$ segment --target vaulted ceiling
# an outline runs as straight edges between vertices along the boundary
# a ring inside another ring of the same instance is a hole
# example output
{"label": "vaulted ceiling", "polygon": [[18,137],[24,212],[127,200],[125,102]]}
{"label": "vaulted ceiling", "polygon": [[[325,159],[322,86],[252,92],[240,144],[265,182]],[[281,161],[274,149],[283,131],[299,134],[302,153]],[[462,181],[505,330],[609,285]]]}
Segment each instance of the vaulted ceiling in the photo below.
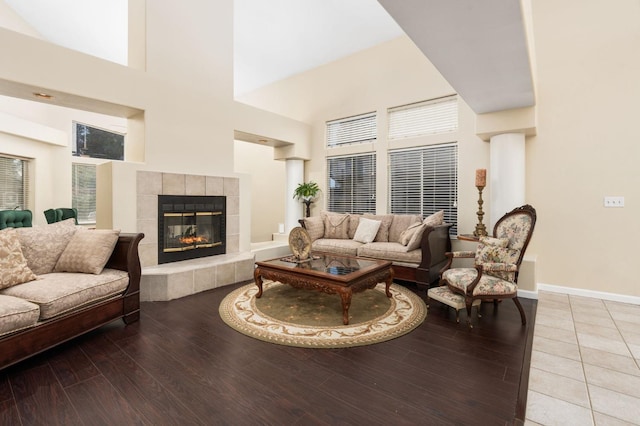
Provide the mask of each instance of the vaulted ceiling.
{"label": "vaulted ceiling", "polygon": [[[481,113],[530,106],[535,102],[522,0],[268,0],[234,0],[234,55],[235,93],[240,94],[346,56],[388,40],[407,34],[476,113]],[[54,5],[48,0],[3,0],[44,38],[61,45],[121,63],[126,60],[126,0],[95,0],[79,4],[72,0],[57,0]],[[91,23],[105,22],[105,15],[112,25],[100,27],[100,31],[91,31],[99,27]]]}

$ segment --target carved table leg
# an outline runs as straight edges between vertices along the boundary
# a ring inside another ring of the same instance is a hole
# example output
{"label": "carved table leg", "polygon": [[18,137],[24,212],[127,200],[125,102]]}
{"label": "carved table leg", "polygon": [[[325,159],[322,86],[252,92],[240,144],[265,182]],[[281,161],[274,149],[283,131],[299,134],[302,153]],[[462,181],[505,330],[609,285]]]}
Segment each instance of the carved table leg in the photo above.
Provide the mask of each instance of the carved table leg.
{"label": "carved table leg", "polygon": [[392,284],[393,280],[393,269],[389,269],[389,274],[386,280],[385,281],[385,292],[387,297],[391,299],[392,295],[390,292],[390,285]]}
{"label": "carved table leg", "polygon": [[352,293],[350,291],[346,291],[344,292],[340,292],[341,299],[342,303],[343,315],[343,324],[348,326],[349,322],[349,318],[348,311],[350,307]]}
{"label": "carved table leg", "polygon": [[254,279],[256,284],[258,288],[258,294],[257,292],[256,298],[260,298],[262,296],[263,290],[262,284],[263,284],[262,278],[260,274],[260,270],[261,269],[257,268],[254,271]]}

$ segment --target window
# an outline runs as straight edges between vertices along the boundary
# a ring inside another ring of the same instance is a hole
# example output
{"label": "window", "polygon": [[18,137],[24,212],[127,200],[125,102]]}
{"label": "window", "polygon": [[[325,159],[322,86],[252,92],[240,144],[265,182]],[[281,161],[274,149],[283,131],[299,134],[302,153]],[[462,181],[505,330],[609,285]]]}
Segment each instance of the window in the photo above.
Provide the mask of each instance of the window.
{"label": "window", "polygon": [[458,130],[458,110],[457,97],[456,95],[388,109],[389,135],[389,139],[399,139],[441,133],[452,132]]}
{"label": "window", "polygon": [[363,213],[376,213],[376,191],[375,187],[376,175],[375,163],[376,155],[372,154],[327,158],[328,177],[327,188],[329,189],[327,207],[329,211],[338,212]]}
{"label": "window", "polygon": [[376,112],[360,115],[327,122],[327,147],[333,147],[359,143],[372,142],[377,139]]}
{"label": "window", "polygon": [[115,160],[124,160],[124,134],[114,132],[89,126],[81,123],[74,122],[75,129],[74,134],[75,139],[73,155],[76,156]]}
{"label": "window", "polygon": [[413,149],[390,151],[389,156],[389,212],[394,213],[419,214],[423,216],[427,216],[440,210],[444,210],[445,222],[454,224],[450,231],[452,235],[457,234],[457,144],[452,144],[435,145]]}
{"label": "window", "polygon": [[29,209],[29,188],[30,184],[29,171],[29,163],[27,160],[13,157],[1,156],[0,159],[0,210],[21,209]]}
{"label": "window", "polygon": [[92,164],[72,163],[72,207],[76,208],[78,212],[78,224],[96,224],[96,165]]}

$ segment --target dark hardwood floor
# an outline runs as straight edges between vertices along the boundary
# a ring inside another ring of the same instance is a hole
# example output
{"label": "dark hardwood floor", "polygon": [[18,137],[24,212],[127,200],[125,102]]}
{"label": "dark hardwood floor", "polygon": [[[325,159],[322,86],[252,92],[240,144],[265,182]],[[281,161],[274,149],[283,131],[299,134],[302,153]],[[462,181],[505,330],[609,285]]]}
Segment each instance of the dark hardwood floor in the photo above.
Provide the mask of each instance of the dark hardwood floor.
{"label": "dark hardwood floor", "polygon": [[219,317],[218,306],[224,296],[239,284],[172,301],[143,303],[141,321],[128,326],[116,321],[93,332],[0,372],[0,425],[201,425],[359,425],[448,424],[501,425],[518,423],[525,413],[515,414],[527,390],[518,394],[523,364],[527,371],[536,300],[521,299],[530,324],[521,327],[518,311],[510,300],[503,301],[495,312],[492,304],[484,304],[472,330],[468,330],[465,324],[455,324],[455,313],[433,300],[425,323],[407,335],[376,345],[344,349],[303,349],[265,343],[245,336],[225,325]]}

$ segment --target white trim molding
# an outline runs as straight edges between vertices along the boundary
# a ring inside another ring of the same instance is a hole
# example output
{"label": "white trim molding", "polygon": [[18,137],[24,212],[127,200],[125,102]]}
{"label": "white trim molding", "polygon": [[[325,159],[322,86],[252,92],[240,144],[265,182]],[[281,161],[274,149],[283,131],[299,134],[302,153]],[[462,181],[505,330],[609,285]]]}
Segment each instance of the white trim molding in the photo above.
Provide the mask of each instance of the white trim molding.
{"label": "white trim molding", "polygon": [[[538,291],[545,291],[585,297],[601,299],[611,301],[640,305],[640,297],[597,291],[567,287],[548,284],[538,283],[537,286]],[[521,289],[517,292],[520,296]]]}

